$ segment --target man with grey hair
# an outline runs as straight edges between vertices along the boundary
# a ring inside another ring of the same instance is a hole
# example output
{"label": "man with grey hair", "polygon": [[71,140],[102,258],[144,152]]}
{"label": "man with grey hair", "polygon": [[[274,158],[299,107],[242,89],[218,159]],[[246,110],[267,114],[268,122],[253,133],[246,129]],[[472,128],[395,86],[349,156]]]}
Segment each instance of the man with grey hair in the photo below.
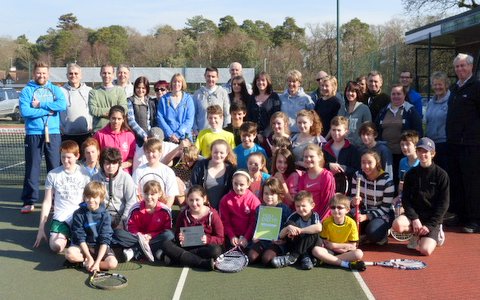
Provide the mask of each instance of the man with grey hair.
{"label": "man with grey hair", "polygon": [[116,72],[116,77],[118,78],[113,81],[113,84],[118,86],[124,89],[127,98],[133,96],[134,92],[134,88],[132,83],[130,80],[130,69],[128,65],[124,64],[119,64],[117,67]]}
{"label": "man with grey hair", "polygon": [[81,81],[82,79],[82,71],[80,66],[75,63],[67,64],[67,72],[66,74],[68,81],[63,85],[62,90],[66,99],[66,111],[60,112],[62,141],[69,140],[74,140],[80,147],[87,138],[91,136],[92,128],[92,117],[90,114],[88,106],[88,99],[91,88]]}
{"label": "man with grey hair", "polygon": [[[238,62],[232,62],[229,67],[229,72],[231,77],[222,87],[230,94],[232,91],[232,81],[234,77],[239,76],[243,76],[243,69],[242,65]],[[252,94],[252,85],[245,81],[247,89],[249,94]]]}
{"label": "man with grey hair", "polygon": [[454,67],[458,80],[451,90],[448,107],[446,126],[449,159],[448,163],[451,182],[451,191],[450,189],[452,211],[456,213],[460,221],[464,225],[463,231],[467,233],[476,233],[480,232],[480,138],[480,81],[473,76],[473,56],[461,53],[456,56],[453,62]]}

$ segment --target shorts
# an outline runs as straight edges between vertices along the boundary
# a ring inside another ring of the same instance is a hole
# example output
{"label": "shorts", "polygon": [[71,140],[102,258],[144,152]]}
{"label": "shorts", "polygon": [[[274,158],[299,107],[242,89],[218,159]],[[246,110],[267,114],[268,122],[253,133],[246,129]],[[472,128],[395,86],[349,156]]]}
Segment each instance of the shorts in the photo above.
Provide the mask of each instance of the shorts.
{"label": "shorts", "polygon": [[424,237],[428,237],[434,239],[438,244],[439,240],[440,225],[437,225],[431,230],[430,231],[427,235],[419,237],[421,238]]}
{"label": "shorts", "polygon": [[[89,251],[93,258],[94,259],[98,258],[97,257],[98,252],[99,248],[98,246],[92,247],[94,246],[88,246]],[[107,257],[112,256],[116,257],[113,251],[110,247],[107,247],[105,254],[101,260],[104,261]]]}
{"label": "shorts", "polygon": [[70,236],[70,229],[69,225],[65,222],[63,222],[53,219],[51,224],[50,231],[51,232],[55,233],[59,233],[63,234],[66,238],[69,238]]}

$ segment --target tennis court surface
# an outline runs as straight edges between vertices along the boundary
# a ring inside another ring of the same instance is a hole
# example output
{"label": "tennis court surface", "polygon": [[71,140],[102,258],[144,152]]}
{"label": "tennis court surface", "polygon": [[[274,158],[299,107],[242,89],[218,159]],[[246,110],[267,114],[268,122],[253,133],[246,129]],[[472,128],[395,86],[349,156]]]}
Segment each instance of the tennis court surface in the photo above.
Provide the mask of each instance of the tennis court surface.
{"label": "tennis court surface", "polygon": [[[268,269],[252,265],[240,273],[228,274],[176,267],[167,267],[144,263],[139,270],[124,264],[118,272],[128,277],[129,282],[126,288],[113,291],[92,290],[87,284],[88,274],[80,270],[63,268],[64,256],[52,254],[44,242],[39,249],[32,250],[37,231],[39,212],[38,205],[34,214],[24,215],[19,214],[21,188],[17,186],[0,186],[0,287],[0,299],[23,299],[27,298],[46,299],[63,299],[67,297],[75,299],[99,298],[106,299],[174,299],[236,299],[380,299],[450,299],[454,298],[471,299],[476,298],[480,273],[480,234],[469,235],[453,232],[447,227],[447,238],[445,246],[437,250],[432,257],[421,257],[391,239],[387,247],[376,247],[365,248],[366,260],[382,260],[394,258],[411,258],[423,260],[428,264],[427,269],[416,271],[404,271],[370,266],[365,272],[357,273],[335,268],[317,267],[310,271],[304,271],[291,267],[283,269]],[[356,278],[359,274],[368,287],[364,289]]]}

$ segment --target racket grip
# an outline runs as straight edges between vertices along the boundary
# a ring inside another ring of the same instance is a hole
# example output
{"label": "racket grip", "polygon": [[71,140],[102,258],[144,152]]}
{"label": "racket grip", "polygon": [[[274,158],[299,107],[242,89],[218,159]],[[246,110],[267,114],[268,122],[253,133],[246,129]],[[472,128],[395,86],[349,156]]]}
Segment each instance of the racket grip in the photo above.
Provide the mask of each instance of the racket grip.
{"label": "racket grip", "polygon": [[376,262],[369,262],[365,261],[364,264],[365,262],[365,266],[375,266],[376,264]]}
{"label": "racket grip", "polygon": [[49,132],[48,126],[46,124],[44,128],[45,137],[45,141],[46,143],[50,143]]}

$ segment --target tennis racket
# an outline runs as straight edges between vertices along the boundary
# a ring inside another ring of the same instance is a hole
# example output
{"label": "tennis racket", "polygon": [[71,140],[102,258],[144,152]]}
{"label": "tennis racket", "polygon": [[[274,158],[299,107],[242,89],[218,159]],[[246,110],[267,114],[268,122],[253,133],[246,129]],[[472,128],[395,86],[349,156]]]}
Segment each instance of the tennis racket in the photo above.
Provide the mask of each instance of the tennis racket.
{"label": "tennis racket", "polygon": [[348,193],[349,187],[349,180],[345,173],[342,172],[334,174],[334,178],[336,187],[335,191],[337,192],[335,193],[340,193],[345,195]]}
{"label": "tennis racket", "polygon": [[147,182],[152,180],[158,182],[160,185],[164,194],[166,194],[166,183],[165,181],[159,174],[155,173],[147,173],[140,178],[137,184],[137,194],[139,201],[143,200],[143,190],[144,186]]}
{"label": "tennis racket", "polygon": [[246,268],[249,262],[248,258],[243,252],[240,247],[237,246],[222,254],[215,260],[215,268],[222,272],[229,273],[234,273],[239,272]]}
{"label": "tennis racket", "polygon": [[[360,204],[356,206],[355,219],[358,231],[359,236],[360,234]],[[356,181],[356,197],[360,197],[361,180],[360,176],[358,176]]]}
{"label": "tennis racket", "polygon": [[394,268],[404,270],[417,270],[424,269],[427,265],[423,262],[418,260],[410,259],[391,259],[391,260],[375,262],[365,262],[365,265],[370,266],[380,266],[390,268]]}
{"label": "tennis racket", "polygon": [[118,289],[126,287],[128,284],[127,278],[123,275],[114,273],[102,272],[94,272],[90,277],[89,281],[89,285],[94,288],[108,290]]}
{"label": "tennis racket", "polygon": [[[413,234],[412,232],[397,232],[392,229],[389,234],[396,240],[402,242],[410,240],[412,238]],[[402,206],[401,197],[398,197],[397,201],[394,203],[394,207],[395,217],[399,217],[402,213]]]}
{"label": "tennis racket", "polygon": [[[38,88],[33,92],[32,101],[32,102],[36,100],[42,103],[47,102],[51,102],[55,101],[55,96],[51,89],[48,88],[44,86],[42,86]],[[49,121],[50,114],[42,118],[44,123],[44,129],[45,141],[46,143],[50,143],[48,124],[48,119]]]}

